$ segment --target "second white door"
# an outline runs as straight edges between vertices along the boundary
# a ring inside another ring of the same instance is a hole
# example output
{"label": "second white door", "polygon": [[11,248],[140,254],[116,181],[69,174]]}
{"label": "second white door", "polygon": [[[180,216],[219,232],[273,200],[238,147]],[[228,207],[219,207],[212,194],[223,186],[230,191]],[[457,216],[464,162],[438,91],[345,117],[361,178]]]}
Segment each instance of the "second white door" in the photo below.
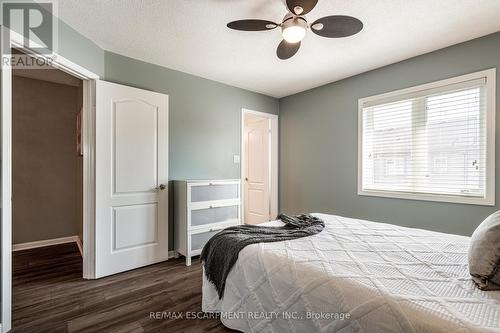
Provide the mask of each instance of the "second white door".
{"label": "second white door", "polygon": [[95,276],[101,277],[155,263],[168,259],[168,109],[168,96],[157,93],[102,81],[96,83],[96,211],[95,244],[96,253]]}
{"label": "second white door", "polygon": [[244,114],[244,164],[245,175],[244,184],[244,194],[245,224],[258,224],[270,220],[270,142],[270,127],[271,123],[269,118],[260,117],[252,114]]}

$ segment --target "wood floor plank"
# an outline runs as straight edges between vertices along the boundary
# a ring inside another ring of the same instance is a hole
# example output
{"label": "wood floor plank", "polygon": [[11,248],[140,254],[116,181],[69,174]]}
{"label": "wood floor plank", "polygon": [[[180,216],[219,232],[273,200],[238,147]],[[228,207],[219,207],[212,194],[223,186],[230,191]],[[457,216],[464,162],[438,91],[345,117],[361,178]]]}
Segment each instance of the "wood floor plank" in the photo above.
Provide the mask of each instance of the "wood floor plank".
{"label": "wood floor plank", "polygon": [[185,267],[183,259],[172,259],[166,262],[96,280],[82,280],[82,260],[76,245],[71,243],[13,252],[13,332],[62,332],[66,333],[85,332],[137,333],[148,332],[235,332],[226,328],[216,319],[155,319],[150,317],[150,312],[174,312],[183,313],[197,311],[201,311],[201,264],[195,261],[191,267]]}

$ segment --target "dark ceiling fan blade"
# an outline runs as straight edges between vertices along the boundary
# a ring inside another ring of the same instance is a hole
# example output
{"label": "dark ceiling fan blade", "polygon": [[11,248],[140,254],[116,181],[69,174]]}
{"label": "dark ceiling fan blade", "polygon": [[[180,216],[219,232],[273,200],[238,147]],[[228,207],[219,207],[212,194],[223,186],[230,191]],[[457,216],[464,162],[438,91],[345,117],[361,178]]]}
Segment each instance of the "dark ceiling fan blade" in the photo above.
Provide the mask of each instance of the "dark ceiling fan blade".
{"label": "dark ceiling fan blade", "polygon": [[353,35],[357,33],[363,29],[363,23],[358,19],[353,17],[340,15],[336,15],[334,16],[329,16],[321,18],[317,20],[311,24],[311,30],[316,34],[323,37],[334,38],[346,37]]}
{"label": "dark ceiling fan blade", "polygon": [[296,54],[300,47],[301,43],[302,42],[294,43],[294,44],[286,42],[284,39],[279,45],[277,49],[277,55],[279,59],[285,60],[290,58]]}
{"label": "dark ceiling fan blade", "polygon": [[245,20],[240,20],[231,22],[227,24],[227,27],[235,30],[246,31],[260,31],[271,30],[278,27],[278,24],[271,21],[254,19],[247,19]]}
{"label": "dark ceiling fan blade", "polygon": [[318,0],[288,0],[286,1],[288,9],[293,13],[297,15],[305,15],[311,11],[316,5],[318,2]]}

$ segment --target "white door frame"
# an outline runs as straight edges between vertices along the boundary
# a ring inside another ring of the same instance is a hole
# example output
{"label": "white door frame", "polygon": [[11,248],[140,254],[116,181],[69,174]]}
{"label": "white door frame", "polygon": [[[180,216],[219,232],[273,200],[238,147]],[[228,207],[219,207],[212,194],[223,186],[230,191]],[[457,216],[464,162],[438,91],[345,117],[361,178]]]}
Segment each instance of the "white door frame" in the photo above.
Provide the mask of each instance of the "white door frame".
{"label": "white door frame", "polygon": [[[95,80],[99,79],[98,75],[57,54],[52,54],[55,60],[51,61],[53,66],[71,75],[83,80],[82,140],[83,155],[83,277],[89,279],[95,278],[95,248],[94,244],[95,208]],[[2,60],[1,111],[1,201],[1,294],[1,332],[8,332],[11,328],[12,294],[12,208],[11,204],[12,188],[12,69],[10,64],[6,64]],[[15,33],[2,26],[0,31],[3,39],[11,33],[10,48],[17,47],[24,51],[23,44],[23,36]],[[36,58],[48,58],[44,55],[30,53],[29,55]],[[11,50],[2,50],[2,56],[6,52]]]}
{"label": "white door frame", "polygon": [[246,152],[244,142],[245,114],[252,114],[261,117],[271,119],[271,145],[270,174],[271,178],[270,185],[270,210],[271,218],[274,219],[278,214],[278,149],[279,145],[278,142],[279,138],[278,133],[279,128],[278,123],[279,116],[278,115],[242,108],[241,117],[241,131],[240,135],[241,145],[241,156],[240,160],[241,180],[241,205],[242,213],[241,215],[242,223],[245,223],[245,192],[244,188],[245,176],[245,166],[246,162],[245,155]]}

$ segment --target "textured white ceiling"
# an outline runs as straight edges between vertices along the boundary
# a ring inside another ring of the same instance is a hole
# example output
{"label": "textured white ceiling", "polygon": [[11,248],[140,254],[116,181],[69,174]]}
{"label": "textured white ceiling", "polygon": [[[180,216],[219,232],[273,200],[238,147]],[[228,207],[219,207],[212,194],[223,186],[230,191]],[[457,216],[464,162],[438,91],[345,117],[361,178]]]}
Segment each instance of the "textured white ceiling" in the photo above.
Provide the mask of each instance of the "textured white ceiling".
{"label": "textured white ceiling", "polygon": [[226,25],[229,21],[247,18],[259,18],[280,22],[287,11],[283,0],[60,0],[59,4],[59,14],[62,19],[106,50],[206,78],[276,97],[286,96],[408,58],[491,33],[500,31],[500,0],[320,0],[315,9],[307,16],[309,22],[326,15],[350,15],[361,19],[365,25],[362,32],[352,37],[340,39],[327,39],[308,32],[297,55],[286,61],[279,60],[274,52],[281,39],[280,29],[263,32],[241,32],[229,30]]}

